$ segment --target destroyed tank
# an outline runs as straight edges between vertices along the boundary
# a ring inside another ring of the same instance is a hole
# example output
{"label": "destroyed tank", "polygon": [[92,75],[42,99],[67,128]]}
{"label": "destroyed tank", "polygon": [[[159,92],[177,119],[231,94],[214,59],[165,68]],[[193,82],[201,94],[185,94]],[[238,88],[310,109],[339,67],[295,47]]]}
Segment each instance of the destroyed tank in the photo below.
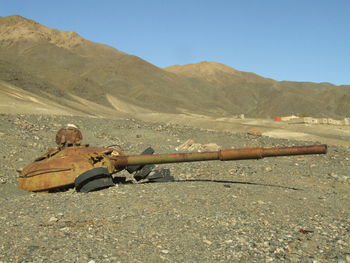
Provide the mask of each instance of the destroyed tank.
{"label": "destroyed tank", "polygon": [[125,169],[130,173],[134,173],[134,178],[137,180],[145,179],[151,172],[152,165],[157,164],[189,162],[216,160],[226,161],[231,160],[260,159],[266,157],[314,154],[325,154],[327,151],[327,145],[318,145],[291,147],[226,149],[210,152],[183,153],[167,154],[153,154],[154,150],[150,147],[139,155],[125,155],[123,151],[120,147],[92,147],[88,145],[81,145],[82,135],[78,128],[74,125],[70,125],[59,130],[56,136],[56,142],[59,147],[49,149],[46,154],[38,158],[33,162],[21,170],[17,185],[22,189],[28,191],[47,191],[64,189],[74,187],[80,192],[88,192],[108,187],[115,184],[115,179],[112,175]]}

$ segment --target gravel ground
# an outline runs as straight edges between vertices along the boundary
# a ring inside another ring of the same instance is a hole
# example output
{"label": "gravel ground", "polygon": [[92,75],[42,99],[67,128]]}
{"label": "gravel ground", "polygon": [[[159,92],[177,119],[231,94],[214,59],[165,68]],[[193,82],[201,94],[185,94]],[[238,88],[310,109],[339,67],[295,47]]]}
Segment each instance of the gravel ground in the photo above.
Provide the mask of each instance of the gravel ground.
{"label": "gravel ground", "polygon": [[[1,114],[0,119],[0,262],[84,262],[88,263],[111,262],[324,262],[350,263],[350,177],[349,172],[350,148],[329,146],[328,155],[269,158],[261,160],[254,160],[223,162],[217,161],[161,165],[157,168],[169,168],[176,182],[121,184],[105,190],[83,194],[73,190],[55,193],[36,193],[24,192],[16,187],[16,170],[28,164],[36,157],[44,153],[49,146],[55,146],[54,139],[58,129],[68,123],[77,124],[83,133],[85,143],[97,146],[118,144],[129,154],[139,153],[150,145],[159,153],[174,153],[176,147],[190,138],[198,143],[216,143],[224,148],[259,147],[305,145],[310,143],[264,137],[256,137],[246,134],[211,131],[179,126],[149,123],[133,120],[112,120],[76,117],[29,115],[13,115]],[[129,176],[125,171],[122,175]]]}

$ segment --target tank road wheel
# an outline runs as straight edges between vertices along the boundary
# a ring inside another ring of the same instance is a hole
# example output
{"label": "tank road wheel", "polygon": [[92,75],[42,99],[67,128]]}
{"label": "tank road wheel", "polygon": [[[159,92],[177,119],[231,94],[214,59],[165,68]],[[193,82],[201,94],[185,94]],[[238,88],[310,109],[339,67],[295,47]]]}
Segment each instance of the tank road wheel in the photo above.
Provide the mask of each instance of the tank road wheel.
{"label": "tank road wheel", "polygon": [[75,180],[74,184],[77,192],[87,192],[94,191],[110,187],[110,186],[114,186],[113,179],[107,168],[102,167],[98,167],[87,171],[79,175]]}
{"label": "tank road wheel", "polygon": [[175,179],[171,174],[169,169],[164,168],[162,169],[157,171],[153,171],[149,174],[147,178],[149,181],[150,182],[168,182],[175,181]]}
{"label": "tank road wheel", "polygon": [[[126,169],[130,174],[134,172],[142,169],[145,165],[130,165],[126,167]],[[145,155],[152,154],[154,153],[154,149],[151,147],[149,147],[141,153],[141,155]]]}
{"label": "tank road wheel", "polygon": [[[134,175],[135,180],[138,181],[139,181],[146,178],[153,169],[156,166],[152,164],[147,164],[149,165],[137,165],[127,166],[126,169],[130,174],[136,172]],[[140,154],[142,155],[148,154],[152,154],[154,153],[154,149],[151,147],[149,147]]]}
{"label": "tank road wheel", "polygon": [[155,166],[156,165],[150,164],[152,165],[146,165],[141,168],[141,169],[136,171],[134,175],[135,180],[138,181],[142,180],[143,179],[147,178],[147,176],[151,173]]}

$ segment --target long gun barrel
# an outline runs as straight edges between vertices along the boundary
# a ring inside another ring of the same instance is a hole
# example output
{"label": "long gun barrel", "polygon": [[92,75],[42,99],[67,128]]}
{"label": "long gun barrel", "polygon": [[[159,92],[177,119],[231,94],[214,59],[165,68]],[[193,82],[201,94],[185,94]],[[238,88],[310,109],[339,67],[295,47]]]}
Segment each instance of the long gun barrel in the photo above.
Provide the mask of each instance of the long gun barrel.
{"label": "long gun barrel", "polygon": [[327,145],[314,145],[310,146],[281,147],[271,148],[253,148],[231,149],[226,149],[213,152],[187,153],[163,154],[137,155],[131,155],[112,157],[111,160],[115,167],[120,169],[129,165],[163,164],[166,163],[193,162],[199,161],[218,160],[224,161],[231,160],[260,159],[266,157],[268,157],[298,155],[317,154],[325,154],[327,151]]}

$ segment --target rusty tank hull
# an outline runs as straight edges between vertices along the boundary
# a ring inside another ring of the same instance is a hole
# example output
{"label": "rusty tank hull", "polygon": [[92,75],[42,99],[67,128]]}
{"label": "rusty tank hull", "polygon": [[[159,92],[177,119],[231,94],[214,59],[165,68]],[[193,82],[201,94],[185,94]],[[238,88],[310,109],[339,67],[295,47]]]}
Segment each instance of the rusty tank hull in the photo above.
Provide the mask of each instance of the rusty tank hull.
{"label": "rusty tank hull", "polygon": [[295,147],[265,148],[254,148],[232,149],[221,150],[213,152],[191,153],[161,154],[129,155],[124,155],[122,151],[118,151],[110,148],[81,146],[79,145],[56,150],[50,152],[43,157],[30,164],[22,170],[18,182],[19,187],[27,191],[43,191],[73,186],[81,175],[85,176],[84,172],[93,170],[100,167],[105,169],[110,175],[124,169],[128,166],[173,163],[218,160],[225,161],[232,160],[259,159],[267,157],[314,154],[325,154],[327,151],[327,145],[318,145]]}

